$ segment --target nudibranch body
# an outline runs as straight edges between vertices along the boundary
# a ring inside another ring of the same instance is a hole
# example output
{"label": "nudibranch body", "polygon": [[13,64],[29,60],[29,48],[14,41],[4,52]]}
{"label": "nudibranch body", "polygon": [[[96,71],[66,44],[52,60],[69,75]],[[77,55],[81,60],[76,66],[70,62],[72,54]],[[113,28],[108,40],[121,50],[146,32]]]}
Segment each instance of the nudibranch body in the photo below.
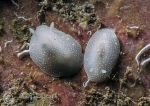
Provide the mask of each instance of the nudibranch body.
{"label": "nudibranch body", "polygon": [[26,50],[18,54],[18,57],[24,57],[21,55],[26,54],[29,52],[31,58],[35,64],[39,66],[41,70],[42,70],[46,73],[55,77],[69,77],[79,72],[82,65],[83,60],[83,56],[81,47],[80,45],[74,38],[67,34],[55,28],[54,27],[53,22],[50,27],[46,26],[47,25],[42,25],[36,28],[36,30],[30,29],[30,30],[32,33],[33,34],[29,45],[29,50]]}
{"label": "nudibranch body", "polygon": [[114,30],[109,28],[105,28],[100,30],[99,30],[96,32],[94,34],[90,39],[85,50],[84,61],[84,68],[88,78],[88,80],[85,84],[84,86],[88,86],[87,85],[89,81],[96,82],[101,82],[108,78],[110,75],[112,71],[112,70],[116,63],[119,56],[120,50],[120,44],[118,39],[116,35]]}

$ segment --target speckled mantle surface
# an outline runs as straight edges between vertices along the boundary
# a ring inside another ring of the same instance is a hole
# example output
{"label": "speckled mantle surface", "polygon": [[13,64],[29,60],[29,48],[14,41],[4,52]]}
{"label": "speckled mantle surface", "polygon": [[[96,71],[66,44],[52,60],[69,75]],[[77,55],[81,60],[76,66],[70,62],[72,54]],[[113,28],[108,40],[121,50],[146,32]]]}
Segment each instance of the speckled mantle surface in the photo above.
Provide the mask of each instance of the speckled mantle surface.
{"label": "speckled mantle surface", "polygon": [[[58,79],[54,80],[50,77],[42,73],[38,67],[32,62],[30,58],[26,58],[23,60],[19,60],[16,56],[16,52],[20,45],[15,38],[13,38],[10,30],[10,26],[12,22],[12,20],[16,18],[13,12],[16,12],[26,17],[32,18],[32,26],[36,27],[40,24],[36,18],[36,13],[39,9],[38,4],[38,0],[20,0],[19,3],[23,8],[18,9],[10,3],[5,2],[1,8],[0,15],[4,20],[5,23],[4,28],[5,33],[3,35],[0,39],[0,47],[1,45],[5,64],[0,64],[0,87],[2,94],[8,87],[8,83],[13,79],[29,76],[29,74],[34,75],[37,83],[37,92],[49,94],[51,92],[57,92],[61,98],[61,105],[66,106],[78,106],[83,101],[85,96],[84,92],[89,89],[92,88],[103,90],[107,86],[117,91],[118,89],[118,82],[111,81],[107,81],[99,84],[92,83],[85,89],[82,85],[86,80],[86,74],[82,68],[81,73],[70,79]],[[132,67],[133,73],[137,74],[137,65],[134,59],[136,55],[142,47],[150,42],[150,11],[149,13],[150,8],[150,4],[149,0],[118,0],[114,1],[110,0],[104,0],[104,4],[99,3],[95,4],[96,8],[96,14],[101,18],[101,22],[106,26],[111,27],[116,29],[116,32],[121,44],[122,53],[120,56],[119,61],[117,65],[115,70],[119,74],[119,78],[122,78],[125,71],[127,67]],[[79,31],[80,29],[80,36],[77,35],[77,33],[71,30],[72,25],[68,22],[61,19],[58,15],[53,12],[47,11],[46,14],[46,23],[49,24],[53,21],[56,25],[57,28],[73,36],[77,40],[79,41],[83,48],[83,52],[90,35],[89,36],[87,32],[90,30],[84,30],[78,26],[76,26]],[[128,93],[134,98],[138,97],[135,94],[140,91],[142,92],[143,96],[149,94],[150,84],[150,73],[146,74],[143,74],[141,77],[142,82],[144,83],[144,87],[138,89],[132,88],[134,89],[128,89]],[[128,37],[125,33],[126,26],[141,26],[143,31],[137,38]],[[8,48],[3,48],[5,41],[13,39],[13,42],[6,47]],[[78,86],[76,87],[72,86],[68,83]],[[92,33],[96,30],[92,29]],[[143,89],[146,89],[146,94]],[[117,1],[121,3],[117,3]]]}

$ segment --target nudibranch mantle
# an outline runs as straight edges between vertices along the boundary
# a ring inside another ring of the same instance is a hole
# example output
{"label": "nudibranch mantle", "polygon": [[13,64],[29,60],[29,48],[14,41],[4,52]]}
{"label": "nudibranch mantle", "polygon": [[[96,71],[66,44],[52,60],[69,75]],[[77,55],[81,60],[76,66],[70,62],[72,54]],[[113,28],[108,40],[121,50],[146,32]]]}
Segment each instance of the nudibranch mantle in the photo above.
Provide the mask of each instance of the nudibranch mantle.
{"label": "nudibranch mantle", "polygon": [[85,84],[84,86],[88,86],[87,85],[89,81],[96,82],[101,82],[103,81],[109,77],[112,71],[112,70],[116,63],[118,59],[120,52],[120,44],[118,39],[115,33],[114,29],[108,28],[104,28],[95,32],[93,36],[90,39],[87,45],[85,50],[84,61],[84,68],[88,78],[88,80]]}
{"label": "nudibranch mantle", "polygon": [[33,34],[31,38],[29,46],[29,50],[26,50],[22,52],[17,55],[20,59],[21,58],[25,55],[30,54],[30,56],[34,63],[40,67],[40,69],[46,73],[55,77],[69,77],[79,72],[82,65],[83,59],[82,49],[80,45],[74,38],[67,34],[63,32],[58,30],[59,29],[54,28],[54,23],[52,23],[50,27],[43,25],[38,26],[35,31],[32,29],[30,29],[30,32]]}

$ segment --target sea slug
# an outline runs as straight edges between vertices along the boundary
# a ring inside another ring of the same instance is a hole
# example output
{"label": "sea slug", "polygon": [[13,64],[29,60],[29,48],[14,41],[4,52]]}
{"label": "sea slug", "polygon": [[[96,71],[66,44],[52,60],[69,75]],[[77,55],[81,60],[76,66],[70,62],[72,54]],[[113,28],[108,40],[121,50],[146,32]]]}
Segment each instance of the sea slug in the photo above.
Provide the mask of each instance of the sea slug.
{"label": "sea slug", "polygon": [[84,68],[87,75],[88,79],[84,86],[88,86],[87,85],[89,81],[96,82],[101,82],[108,78],[110,75],[112,71],[112,70],[116,63],[119,56],[120,50],[120,44],[118,39],[116,35],[114,30],[110,28],[104,28],[95,32],[93,36],[90,39],[87,45],[85,50],[84,61]]}
{"label": "sea slug", "polygon": [[30,41],[29,46],[29,50],[25,50],[18,54],[17,56],[20,58],[24,57],[26,55],[30,54],[30,56],[33,61],[36,65],[40,67],[40,69],[46,73],[55,77],[69,77],[79,72],[83,62],[83,58],[82,49],[80,45],[74,38],[67,34],[63,32],[58,30],[59,29],[54,28],[54,23],[52,23],[50,27],[45,25],[41,25],[37,27],[35,31],[32,29],[30,29],[30,32],[33,34]]}

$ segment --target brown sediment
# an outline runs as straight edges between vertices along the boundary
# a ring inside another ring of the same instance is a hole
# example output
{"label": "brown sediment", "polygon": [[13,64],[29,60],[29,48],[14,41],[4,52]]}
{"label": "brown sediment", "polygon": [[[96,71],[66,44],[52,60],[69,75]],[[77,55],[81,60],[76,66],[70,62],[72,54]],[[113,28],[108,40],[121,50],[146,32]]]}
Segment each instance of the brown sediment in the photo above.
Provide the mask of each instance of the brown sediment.
{"label": "brown sediment", "polygon": [[29,21],[31,20],[18,19],[14,19],[12,22],[11,28],[12,34],[18,41],[22,43],[27,42],[29,42],[31,37],[31,35],[29,31],[29,27],[30,23]]}
{"label": "brown sediment", "polygon": [[6,90],[4,92],[1,96],[0,99],[0,104],[3,106],[7,105],[5,106],[12,105],[10,106],[18,105],[16,106],[28,105],[26,104],[31,105],[42,106],[55,105],[61,102],[61,101],[57,93],[53,93],[53,92],[50,94],[49,95],[36,92],[37,86],[38,88],[37,84],[34,79],[33,76],[28,76],[25,78],[18,78],[13,80],[8,84],[9,86],[10,87]]}
{"label": "brown sediment", "polygon": [[124,1],[125,0],[114,0],[111,5],[108,11],[108,16],[112,17],[116,17],[118,15],[119,11],[119,10],[121,6]]}
{"label": "brown sediment", "polygon": [[4,30],[4,23],[3,19],[0,18],[0,38],[3,34]]}
{"label": "brown sediment", "polygon": [[[112,83],[110,80],[102,83],[98,84],[93,83],[89,84],[88,89],[92,88],[102,92],[98,93],[96,97],[101,98],[101,94],[106,94],[104,87],[109,86],[112,91],[119,92],[119,87],[120,89],[119,82],[119,78],[126,80],[123,85],[121,90],[126,96],[121,99],[121,103],[127,101],[133,101],[138,100],[138,105],[149,104],[149,99],[148,95],[149,95],[148,89],[150,88],[150,73],[144,74],[139,76],[141,84],[137,83],[133,89],[132,87],[134,84],[134,77],[138,76],[138,68],[136,63],[134,59],[136,55],[144,45],[148,45],[150,38],[149,34],[150,32],[150,13],[148,12],[150,9],[150,4],[149,0],[124,0],[126,1],[119,0],[115,0],[113,4],[111,0],[107,0],[102,4],[96,4],[99,5],[106,5],[104,6],[96,6],[94,14],[100,18],[100,23],[103,23],[105,26],[115,28],[116,32],[121,44],[121,49],[122,53],[119,59],[119,63],[117,65],[117,69],[115,69],[117,77]],[[8,84],[11,80],[19,78],[24,78],[30,74],[34,76],[37,86],[35,91],[38,93],[51,95],[53,92],[58,94],[58,96],[60,99],[60,105],[64,104],[65,106],[72,104],[72,106],[80,106],[84,105],[85,98],[89,95],[94,95],[90,92],[85,92],[86,89],[82,87],[83,82],[87,79],[85,73],[83,68],[80,73],[76,76],[72,78],[68,79],[71,83],[77,85],[77,87],[70,85],[66,85],[64,79],[53,80],[53,78],[42,73],[38,67],[28,58],[26,58],[23,60],[19,60],[16,56],[15,50],[18,50],[18,46],[20,46],[17,39],[13,37],[13,33],[10,31],[10,27],[13,20],[18,18],[14,14],[16,11],[18,15],[27,17],[32,18],[31,22],[31,26],[37,26],[41,23],[37,19],[37,13],[40,9],[38,0],[20,0],[18,3],[21,8],[19,10],[14,6],[10,3],[6,2],[3,0],[2,7],[0,7],[1,11],[1,16],[5,24],[4,29],[5,33],[3,35],[0,39],[0,45],[2,48],[2,52],[0,55],[2,55],[2,65],[0,62],[0,91],[2,96],[9,88]],[[45,22],[49,25],[52,21],[55,23],[57,28],[73,36],[82,46],[84,51],[86,44],[91,36],[86,32],[91,31],[92,35],[97,29],[97,26],[94,24],[91,25],[93,26],[86,29],[86,30],[79,26],[79,22],[74,22],[74,24],[66,18],[65,19],[55,12],[51,10],[46,10],[45,18]],[[135,40],[130,37],[126,36],[125,32],[126,26],[144,26],[140,35]],[[125,73],[128,67],[132,67],[131,73],[128,73],[128,79],[124,78]],[[5,41],[11,40],[13,38],[13,42],[5,49],[4,46]],[[108,16],[109,10],[111,14],[115,15],[119,15],[119,17],[112,17]],[[77,0],[77,5],[83,5],[80,3],[84,3],[85,0],[81,1]],[[21,73],[26,74],[22,76]],[[141,93],[137,93],[138,90]],[[111,11],[110,9],[114,7]],[[127,100],[123,99],[126,98]]]}

